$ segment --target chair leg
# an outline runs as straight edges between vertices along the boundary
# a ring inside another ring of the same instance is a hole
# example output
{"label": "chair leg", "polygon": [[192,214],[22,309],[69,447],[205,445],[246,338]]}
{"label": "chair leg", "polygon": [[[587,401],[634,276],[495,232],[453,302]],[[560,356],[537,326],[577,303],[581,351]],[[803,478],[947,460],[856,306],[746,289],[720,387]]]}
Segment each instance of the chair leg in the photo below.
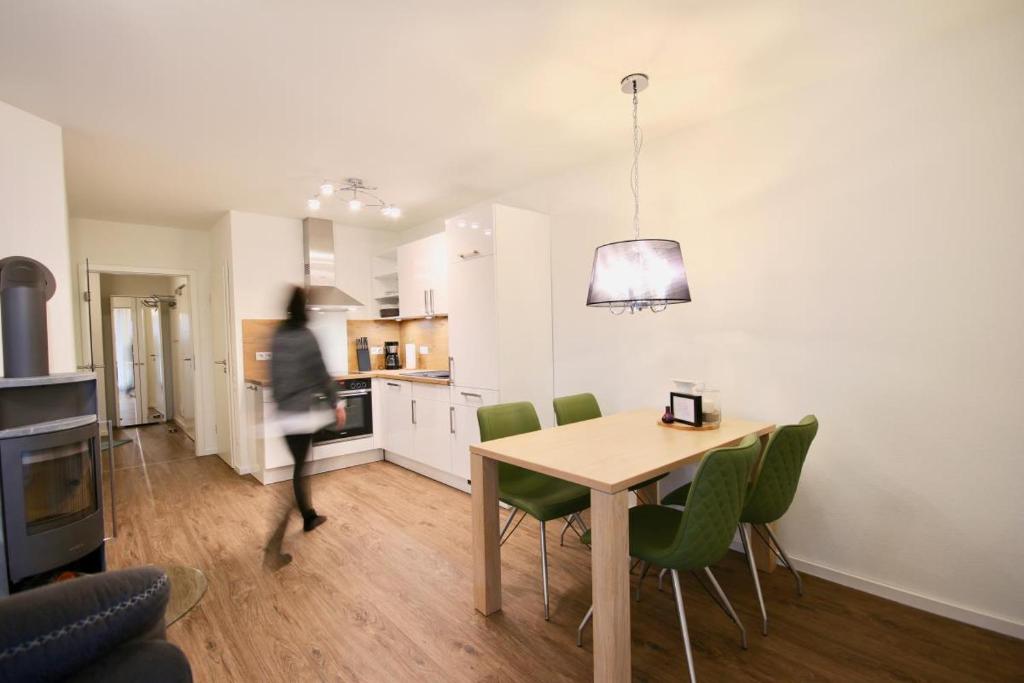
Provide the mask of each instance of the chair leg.
{"label": "chair leg", "polygon": [[721,588],[709,567],[705,567],[704,570],[723,605],[727,614],[735,623],[740,630],[741,638],[741,645],[744,650],[748,649],[748,645],[745,628],[737,615],[728,599]]}
{"label": "chair leg", "polygon": [[665,574],[669,571],[664,568],[659,572],[658,579],[658,590],[661,591],[663,587],[663,581]]}
{"label": "chair leg", "polygon": [[582,648],[583,631],[588,623],[592,619],[593,613],[593,605],[591,605],[582,620],[577,630],[577,646]]}
{"label": "chair leg", "polygon": [[546,547],[546,527],[545,522],[540,521],[540,539],[541,561],[544,607],[544,616],[545,620],[549,620],[549,598],[548,575],[548,567]]}
{"label": "chair leg", "polygon": [[635,601],[638,602],[640,601],[640,595],[641,585],[649,570],[651,566],[649,562],[644,561],[642,570],[639,577],[635,594]]}
{"label": "chair leg", "polygon": [[792,573],[796,581],[798,596],[803,596],[802,580],[799,574],[793,566],[787,555],[768,525],[764,525],[765,530],[772,542],[778,550],[779,554],[783,560],[788,570]]}
{"label": "chair leg", "polygon": [[672,568],[671,575],[678,615],[680,623],[690,678],[691,683],[696,683],[695,673],[692,653],[683,603],[682,594],[678,572]]}
{"label": "chair leg", "polygon": [[569,529],[572,522],[571,518],[565,518],[564,525],[560,533],[559,545],[564,547],[564,537],[566,533]]}
{"label": "chair leg", "polygon": [[740,522],[739,527],[740,536],[754,583],[756,595],[762,616],[762,634],[766,636],[768,633],[768,619],[761,589],[755,561],[751,548],[751,542],[749,526]]}
{"label": "chair leg", "polygon": [[508,530],[518,511],[518,508],[512,507],[508,518],[503,526],[500,531],[499,535],[499,539],[505,539],[501,541],[502,543],[506,540],[505,535],[506,531]]}

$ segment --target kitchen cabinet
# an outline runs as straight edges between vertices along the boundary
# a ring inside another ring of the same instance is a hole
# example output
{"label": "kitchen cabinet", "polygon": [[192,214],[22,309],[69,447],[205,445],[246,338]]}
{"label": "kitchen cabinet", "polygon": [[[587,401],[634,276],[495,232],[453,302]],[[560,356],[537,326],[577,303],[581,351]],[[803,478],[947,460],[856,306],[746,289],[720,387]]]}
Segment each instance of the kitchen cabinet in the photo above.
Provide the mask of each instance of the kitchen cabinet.
{"label": "kitchen cabinet", "polygon": [[490,255],[494,253],[493,223],[493,211],[491,205],[484,205],[461,213],[446,221],[446,229],[447,257],[450,264],[456,263],[477,257]]}
{"label": "kitchen cabinet", "polygon": [[495,391],[499,402],[528,401],[533,403],[544,426],[553,425],[553,370],[550,241],[549,218],[544,214],[497,204],[484,204],[446,219],[446,234],[449,238],[449,346],[453,386]]}
{"label": "kitchen cabinet", "polygon": [[499,383],[499,372],[497,359],[498,339],[498,323],[495,302],[495,266],[494,257],[487,255],[449,264],[452,283],[449,322],[449,351],[451,358],[450,367],[453,383],[461,386],[497,390]]}
{"label": "kitchen cabinet", "polygon": [[405,457],[411,457],[413,450],[413,431],[411,383],[406,381],[396,381],[388,379],[381,382],[381,423],[380,427],[382,436],[381,445],[384,449]]}
{"label": "kitchen cabinet", "polygon": [[469,446],[481,442],[476,412],[479,407],[496,404],[498,400],[498,392],[465,387],[453,386],[451,392],[450,416],[452,433],[450,441],[451,461],[451,472],[457,476],[468,481],[471,477]]}
{"label": "kitchen cabinet", "polygon": [[413,449],[409,457],[423,464],[445,472],[451,472],[450,440],[452,429],[452,418],[450,408],[449,387],[441,385],[414,384],[412,388],[413,416]]}
{"label": "kitchen cabinet", "polygon": [[258,384],[246,382],[245,386],[246,394],[245,399],[247,418],[247,444],[250,461],[256,470],[264,471],[280,467],[293,466],[294,462],[288,449],[284,437],[275,420],[275,407],[271,393],[268,389]]}
{"label": "kitchen cabinet", "polygon": [[401,317],[420,317],[432,315],[446,315],[448,311],[448,258],[445,233],[439,233],[422,239],[402,245],[397,248],[399,307]]}

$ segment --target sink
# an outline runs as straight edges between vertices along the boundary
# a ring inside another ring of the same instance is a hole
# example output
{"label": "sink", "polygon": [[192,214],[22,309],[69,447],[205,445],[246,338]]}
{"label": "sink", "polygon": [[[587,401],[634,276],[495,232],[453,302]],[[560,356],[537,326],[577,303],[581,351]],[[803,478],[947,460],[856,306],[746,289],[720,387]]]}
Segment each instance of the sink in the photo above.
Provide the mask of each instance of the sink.
{"label": "sink", "polygon": [[400,373],[404,376],[409,376],[429,378],[440,379],[450,379],[450,372],[447,370],[436,370],[434,371],[422,371],[408,372]]}

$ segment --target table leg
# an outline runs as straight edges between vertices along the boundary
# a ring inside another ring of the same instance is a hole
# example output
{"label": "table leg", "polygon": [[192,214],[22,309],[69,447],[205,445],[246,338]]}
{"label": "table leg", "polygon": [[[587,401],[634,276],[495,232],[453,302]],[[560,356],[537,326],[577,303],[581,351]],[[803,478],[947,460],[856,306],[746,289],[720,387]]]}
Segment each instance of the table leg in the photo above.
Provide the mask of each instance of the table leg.
{"label": "table leg", "polygon": [[591,490],[592,561],[594,645],[594,681],[629,681],[631,677],[631,649],[628,511],[629,495],[627,491],[611,494]]}
{"label": "table leg", "polygon": [[472,527],[474,574],[474,607],[485,616],[501,610],[501,568],[499,542],[498,475],[497,462],[471,452],[472,510]]}

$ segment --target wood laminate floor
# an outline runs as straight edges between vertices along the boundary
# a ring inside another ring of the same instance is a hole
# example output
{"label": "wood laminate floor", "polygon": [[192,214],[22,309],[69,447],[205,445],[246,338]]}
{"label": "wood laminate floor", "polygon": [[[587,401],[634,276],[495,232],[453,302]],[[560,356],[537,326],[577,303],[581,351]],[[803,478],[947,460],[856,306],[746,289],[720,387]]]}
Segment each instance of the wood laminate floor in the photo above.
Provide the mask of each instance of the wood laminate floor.
{"label": "wood laminate floor", "polygon": [[[194,458],[187,438],[159,426],[137,429],[138,441],[118,454],[116,476],[119,536],[107,547],[112,568],[151,563],[176,563],[198,566],[209,579],[209,590],[200,605],[169,629],[168,638],[186,651],[197,681],[578,681],[592,678],[591,631],[581,649],[575,645],[576,627],[590,601],[589,554],[576,540],[557,546],[558,523],[550,531],[551,622],[543,620],[538,558],[537,523],[525,522],[503,549],[504,611],[485,619],[472,606],[470,497],[389,463],[376,463],[313,477],[313,502],[329,522],[305,535],[294,513],[283,543],[294,560],[280,568],[266,561],[264,546],[293,499],[290,482],[265,487],[248,477],[240,477],[216,457]],[[754,593],[741,555],[730,553],[715,572],[749,631],[750,649],[740,650],[736,629],[691,576],[684,577],[683,589],[699,681],[1024,681],[1024,643],[807,576],[804,597],[797,598],[791,578],[783,569],[762,578],[770,617],[770,636],[761,637]],[[685,663],[673,599],[648,576],[641,599],[632,610],[633,676],[638,681],[684,680]]]}

